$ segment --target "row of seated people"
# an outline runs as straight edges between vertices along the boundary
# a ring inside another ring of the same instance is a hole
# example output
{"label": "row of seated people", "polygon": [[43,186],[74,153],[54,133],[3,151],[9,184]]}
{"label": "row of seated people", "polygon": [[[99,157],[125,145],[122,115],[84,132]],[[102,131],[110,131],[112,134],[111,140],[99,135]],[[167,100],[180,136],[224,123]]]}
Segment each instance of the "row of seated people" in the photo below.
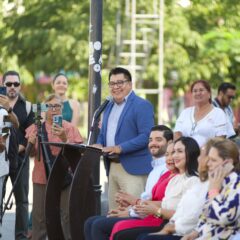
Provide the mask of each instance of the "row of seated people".
{"label": "row of seated people", "polygon": [[[181,137],[173,143],[167,138],[166,145],[165,159],[167,170],[160,173],[159,178],[152,190],[150,198],[144,198],[142,193],[142,199],[137,199],[129,194],[124,192],[119,192],[116,196],[116,200],[120,206],[116,209],[110,210],[107,216],[93,216],[86,220],[84,228],[85,240],[131,240],[180,239],[184,240],[201,239],[238,239],[238,234],[240,230],[240,177],[239,173],[240,167],[239,150],[236,144],[230,140],[221,138],[215,138],[211,139],[200,149],[196,141],[190,137]],[[154,150],[151,151],[151,146],[155,145],[155,152],[158,145],[157,141],[153,144],[150,140],[149,145],[149,149],[153,156]],[[149,138],[154,141],[153,133],[160,134],[160,132],[152,131]]]}

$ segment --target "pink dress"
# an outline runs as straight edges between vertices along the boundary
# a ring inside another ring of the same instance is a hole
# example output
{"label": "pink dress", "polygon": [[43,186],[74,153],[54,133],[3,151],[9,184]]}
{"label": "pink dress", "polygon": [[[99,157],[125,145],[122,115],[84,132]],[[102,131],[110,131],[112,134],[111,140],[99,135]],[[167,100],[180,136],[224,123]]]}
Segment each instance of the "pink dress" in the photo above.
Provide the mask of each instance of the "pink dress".
{"label": "pink dress", "polygon": [[[159,226],[162,224],[163,220],[162,218],[158,218],[153,215],[148,215],[148,216],[142,219],[137,219],[123,220],[116,223],[113,228],[111,233],[110,240],[113,240],[113,237],[116,232],[131,228],[141,227],[145,227],[152,226],[150,227]],[[155,185],[152,190],[152,200],[155,201],[162,201],[165,195],[165,190],[167,186],[168,183],[174,175],[170,176],[172,172],[168,171],[160,177],[158,181]]]}

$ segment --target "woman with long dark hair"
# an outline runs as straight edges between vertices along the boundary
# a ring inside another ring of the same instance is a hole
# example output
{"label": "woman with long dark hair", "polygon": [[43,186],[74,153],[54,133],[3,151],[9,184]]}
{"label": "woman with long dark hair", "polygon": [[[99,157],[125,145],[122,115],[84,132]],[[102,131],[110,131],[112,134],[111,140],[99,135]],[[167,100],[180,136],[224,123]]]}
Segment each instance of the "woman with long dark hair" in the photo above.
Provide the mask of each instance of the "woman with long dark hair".
{"label": "woman with long dark hair", "polygon": [[208,169],[207,165],[208,161],[208,155],[209,151],[213,144],[219,141],[222,141],[222,138],[218,137],[209,140],[205,146],[201,148],[201,153],[198,159],[198,170],[199,174],[200,182],[186,192],[179,203],[176,211],[172,218],[170,219],[169,223],[165,225],[163,229],[159,232],[148,234],[142,234],[137,237],[137,240],[179,240],[186,234],[187,234],[196,228],[206,197],[208,190],[209,183],[208,180]]}
{"label": "woman with long dark hair", "polygon": [[[166,189],[164,198],[162,200],[160,206],[151,217],[147,216],[143,219],[125,220],[119,222],[115,224],[111,234],[110,240],[135,240],[137,236],[141,233],[149,232],[153,232],[158,230],[164,225],[163,223],[167,221],[172,217],[183,194],[191,187],[195,184],[199,182],[197,175],[198,162],[197,161],[200,151],[199,147],[197,143],[193,138],[187,137],[180,137],[174,144],[173,158],[175,166],[178,170],[179,174],[172,178],[169,182]],[[162,224],[158,228],[154,227],[146,221],[152,217],[160,218],[162,220]],[[135,210],[138,214],[142,215],[146,214],[148,207],[148,203],[144,204],[144,201],[140,206],[136,206]]]}

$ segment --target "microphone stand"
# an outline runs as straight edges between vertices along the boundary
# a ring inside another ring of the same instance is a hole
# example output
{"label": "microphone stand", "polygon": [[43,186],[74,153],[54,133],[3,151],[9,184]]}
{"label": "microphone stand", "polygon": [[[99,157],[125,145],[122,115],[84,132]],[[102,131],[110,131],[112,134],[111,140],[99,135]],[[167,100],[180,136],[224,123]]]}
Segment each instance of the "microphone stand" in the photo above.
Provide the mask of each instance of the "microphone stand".
{"label": "microphone stand", "polygon": [[111,100],[113,98],[111,97],[107,97],[104,103],[97,108],[94,113],[93,116],[90,129],[89,135],[87,143],[87,145],[93,144],[93,141],[92,136],[96,126],[96,122],[97,123],[99,119],[101,114],[107,106]]}
{"label": "microphone stand", "polygon": [[[87,144],[88,145],[92,144],[93,143],[92,140],[92,135],[95,129],[95,125],[96,125],[98,119],[97,118],[97,114],[98,108],[94,113],[92,120],[92,121],[91,125],[88,139]],[[99,119],[100,115],[100,113],[98,117]]]}
{"label": "microphone stand", "polygon": [[33,146],[33,144],[32,143],[28,143],[25,151],[25,155],[22,163],[14,182],[10,193],[7,199],[6,203],[1,203],[5,206],[2,208],[1,209],[0,224],[2,224],[2,220],[6,210],[10,210],[12,207],[13,203],[12,201],[9,206],[9,202],[10,202],[12,196],[15,189],[23,168],[27,161]]}
{"label": "microphone stand", "polygon": [[45,167],[46,177],[48,178],[50,174],[51,170],[52,167],[50,158],[48,153],[47,148],[45,144],[43,144],[41,143],[46,141],[45,140],[42,128],[42,124],[41,119],[42,121],[41,112],[41,104],[39,103],[37,103],[37,115],[35,119],[35,123],[37,127],[38,146],[37,156],[38,161],[40,161],[40,156],[42,151],[44,165]]}
{"label": "microphone stand", "polygon": [[[97,163],[94,168],[92,173],[93,181],[93,187],[95,192],[96,204],[96,213],[99,214],[101,213],[101,194],[102,192],[100,183],[100,167],[99,163]],[[96,126],[99,121],[100,116],[111,100],[111,98],[107,98],[104,103],[97,108],[94,113],[93,116],[90,129],[87,145],[91,145],[95,139],[93,139],[93,133],[96,128]]]}

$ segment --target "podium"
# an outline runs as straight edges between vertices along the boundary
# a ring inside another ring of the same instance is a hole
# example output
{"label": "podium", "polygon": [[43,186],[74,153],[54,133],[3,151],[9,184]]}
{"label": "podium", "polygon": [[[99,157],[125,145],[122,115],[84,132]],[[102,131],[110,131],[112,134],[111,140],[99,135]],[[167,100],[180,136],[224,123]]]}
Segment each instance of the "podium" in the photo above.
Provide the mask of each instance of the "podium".
{"label": "podium", "polygon": [[62,185],[64,181],[64,178],[70,166],[73,173],[73,178],[70,185],[69,204],[69,211],[70,231],[72,240],[84,240],[84,221],[90,216],[97,214],[97,206],[98,204],[96,200],[100,196],[101,192],[99,185],[94,186],[92,175],[93,170],[99,163],[102,152],[101,150],[93,147],[77,144],[51,143],[42,143],[45,144],[49,144],[61,147],[61,151],[55,160],[49,177],[46,190],[45,207],[46,227],[49,240],[64,240],[64,236],[61,224],[60,207],[60,201],[62,189]]}

